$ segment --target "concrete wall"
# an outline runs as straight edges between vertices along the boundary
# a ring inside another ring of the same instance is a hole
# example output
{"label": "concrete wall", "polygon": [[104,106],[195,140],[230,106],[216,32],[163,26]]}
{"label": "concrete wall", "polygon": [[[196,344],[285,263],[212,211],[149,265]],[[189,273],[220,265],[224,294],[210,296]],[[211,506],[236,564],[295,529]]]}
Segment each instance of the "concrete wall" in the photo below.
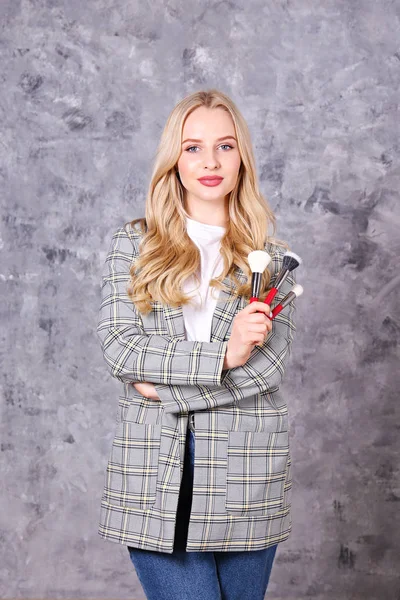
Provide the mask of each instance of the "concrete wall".
{"label": "concrete wall", "polygon": [[232,96],[250,125],[262,189],[278,216],[279,232],[305,260],[297,276],[306,291],[297,304],[297,333],[285,386],[289,400],[294,477],[293,530],[291,538],[279,547],[267,597],[330,600],[364,599],[395,600],[400,598],[399,563],[399,375],[397,342],[399,334],[399,144],[400,2],[387,0],[265,1],[234,2],[154,1],[3,0],[0,4],[1,40],[0,98],[1,266],[1,447],[2,509],[0,513],[0,595],[4,598],[145,598],[125,547],[103,541],[97,534],[99,506],[108,452],[111,446],[119,383],[108,375],[95,332],[100,295],[100,273],[112,232],[126,221],[143,214],[144,197],[159,136],[170,110],[183,95],[202,88],[218,87]]}

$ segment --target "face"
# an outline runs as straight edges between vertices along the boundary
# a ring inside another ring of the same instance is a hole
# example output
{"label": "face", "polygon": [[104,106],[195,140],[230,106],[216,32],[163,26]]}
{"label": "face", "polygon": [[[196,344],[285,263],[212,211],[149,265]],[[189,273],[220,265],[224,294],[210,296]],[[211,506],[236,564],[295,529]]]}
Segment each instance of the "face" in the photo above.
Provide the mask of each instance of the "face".
{"label": "face", "polygon": [[[185,198],[186,210],[191,214],[195,208],[205,209],[209,205],[215,207],[227,206],[228,195],[236,185],[241,161],[237,144],[234,124],[230,114],[221,108],[213,109],[199,107],[188,116],[185,122],[182,135],[182,151],[177,166],[182,184],[185,189]],[[221,177],[222,181],[218,185],[208,186],[201,183],[200,178],[214,176]]]}

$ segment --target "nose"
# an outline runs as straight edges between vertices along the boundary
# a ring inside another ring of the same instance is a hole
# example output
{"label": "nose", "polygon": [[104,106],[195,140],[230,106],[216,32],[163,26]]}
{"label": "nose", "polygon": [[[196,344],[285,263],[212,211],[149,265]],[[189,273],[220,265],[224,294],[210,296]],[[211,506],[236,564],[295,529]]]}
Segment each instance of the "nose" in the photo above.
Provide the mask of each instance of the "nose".
{"label": "nose", "polygon": [[205,167],[211,170],[219,167],[220,165],[218,160],[213,150],[209,150],[211,151],[205,151],[204,154],[204,158],[203,162]]}

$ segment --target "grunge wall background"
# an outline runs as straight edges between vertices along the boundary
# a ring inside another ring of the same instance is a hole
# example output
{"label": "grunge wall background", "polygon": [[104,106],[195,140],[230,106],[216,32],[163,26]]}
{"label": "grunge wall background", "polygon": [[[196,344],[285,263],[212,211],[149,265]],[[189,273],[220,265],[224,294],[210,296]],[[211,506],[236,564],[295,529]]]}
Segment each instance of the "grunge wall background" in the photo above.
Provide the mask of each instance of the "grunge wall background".
{"label": "grunge wall background", "polygon": [[289,403],[294,474],[293,533],[279,548],[267,596],[284,599],[348,600],[355,599],[399,600],[400,596],[399,369],[397,343],[399,336],[399,158],[400,2],[385,0],[198,2],[191,0],[148,1],[4,0],[0,4],[0,94],[1,272],[1,430],[0,593],[3,598],[96,598],[140,600],[144,596],[125,547],[103,541],[96,533],[105,468],[112,441],[119,383],[108,375],[95,332],[100,298],[101,269],[113,231],[125,222],[143,214],[144,200],[158,139],[170,110],[181,97],[196,90],[216,87],[232,96],[250,125],[262,188],[278,217],[278,232],[305,261],[297,276],[306,291],[297,304],[297,333],[285,383]]}

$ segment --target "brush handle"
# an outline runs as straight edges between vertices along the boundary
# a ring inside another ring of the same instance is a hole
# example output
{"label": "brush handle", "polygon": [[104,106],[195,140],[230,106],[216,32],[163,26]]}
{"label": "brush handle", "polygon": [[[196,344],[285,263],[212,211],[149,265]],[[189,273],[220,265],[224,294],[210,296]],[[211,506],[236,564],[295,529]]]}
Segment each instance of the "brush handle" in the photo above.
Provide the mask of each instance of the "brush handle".
{"label": "brush handle", "polygon": [[256,297],[252,296],[249,301],[249,303],[256,302],[254,301],[259,301],[258,297]]}
{"label": "brush handle", "polygon": [[264,301],[264,303],[271,305],[272,302],[278,292],[278,288],[275,287],[271,289],[268,294]]}
{"label": "brush handle", "polygon": [[258,299],[260,288],[262,276],[262,273],[256,272],[252,272],[252,276],[251,297],[257,299]]}
{"label": "brush handle", "polygon": [[272,319],[280,313],[284,308],[285,307],[281,304],[278,304],[272,311]]}
{"label": "brush handle", "polygon": [[276,316],[292,301],[297,297],[295,293],[294,293],[292,289],[283,299],[280,303],[276,305],[272,311],[272,319]]}

